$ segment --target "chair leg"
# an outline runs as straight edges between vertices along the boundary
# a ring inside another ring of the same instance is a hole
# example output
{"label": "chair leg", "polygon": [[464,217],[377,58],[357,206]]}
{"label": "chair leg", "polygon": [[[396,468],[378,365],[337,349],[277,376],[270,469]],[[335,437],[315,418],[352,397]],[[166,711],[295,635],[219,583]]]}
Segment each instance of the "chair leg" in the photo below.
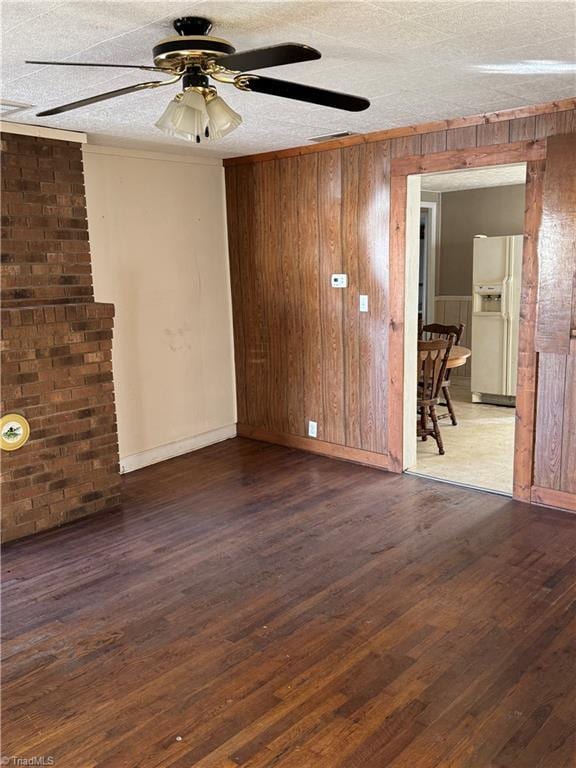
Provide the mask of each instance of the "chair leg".
{"label": "chair leg", "polygon": [[427,419],[426,408],[422,406],[420,416],[421,424],[422,440],[423,442],[427,441],[427,430],[428,432]]}
{"label": "chair leg", "polygon": [[432,422],[433,426],[434,436],[438,446],[439,454],[444,455],[445,453],[437,415],[436,410],[433,404],[430,408],[430,415]]}
{"label": "chair leg", "polygon": [[455,426],[457,425],[457,421],[453,404],[451,399],[449,387],[443,386],[442,390],[450,416],[452,424]]}

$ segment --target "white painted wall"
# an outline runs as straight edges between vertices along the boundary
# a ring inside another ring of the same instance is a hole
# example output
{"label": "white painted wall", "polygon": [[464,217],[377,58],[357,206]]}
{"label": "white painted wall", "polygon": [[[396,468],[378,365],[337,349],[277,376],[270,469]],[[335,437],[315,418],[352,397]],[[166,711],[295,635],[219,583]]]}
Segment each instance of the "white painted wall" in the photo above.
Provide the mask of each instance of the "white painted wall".
{"label": "white painted wall", "polygon": [[224,178],[221,161],[184,155],[164,154],[88,145],[83,146],[89,229],[96,301],[115,303],[116,310],[113,357],[121,464],[125,472],[234,435],[236,418],[231,306],[227,249]]}

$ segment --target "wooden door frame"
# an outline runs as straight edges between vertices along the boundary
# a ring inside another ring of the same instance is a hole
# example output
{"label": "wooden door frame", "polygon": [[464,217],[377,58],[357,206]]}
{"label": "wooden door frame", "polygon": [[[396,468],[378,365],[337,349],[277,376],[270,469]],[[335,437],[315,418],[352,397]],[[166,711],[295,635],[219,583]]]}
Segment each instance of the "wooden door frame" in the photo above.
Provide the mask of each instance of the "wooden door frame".
{"label": "wooden door frame", "polygon": [[388,442],[389,450],[389,469],[398,472],[403,472],[404,358],[405,325],[404,320],[405,288],[407,179],[411,175],[527,162],[525,217],[519,337],[518,386],[516,409],[514,472],[513,496],[529,502],[532,483],[536,388],[537,355],[534,349],[534,333],[536,320],[538,267],[537,248],[541,214],[546,148],[546,139],[537,140],[475,148],[454,150],[426,155],[414,155],[396,159],[391,162],[390,243],[390,317],[388,382],[389,394]]}

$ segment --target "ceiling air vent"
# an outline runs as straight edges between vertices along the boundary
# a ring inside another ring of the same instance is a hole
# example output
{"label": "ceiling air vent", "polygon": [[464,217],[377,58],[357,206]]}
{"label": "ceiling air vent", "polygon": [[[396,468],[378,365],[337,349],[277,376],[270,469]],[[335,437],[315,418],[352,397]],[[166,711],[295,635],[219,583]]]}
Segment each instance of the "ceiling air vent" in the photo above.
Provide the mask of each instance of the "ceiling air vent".
{"label": "ceiling air vent", "polygon": [[310,138],[309,141],[314,142],[321,142],[348,137],[351,136],[358,135],[357,133],[349,131],[343,131],[337,133],[329,134]]}

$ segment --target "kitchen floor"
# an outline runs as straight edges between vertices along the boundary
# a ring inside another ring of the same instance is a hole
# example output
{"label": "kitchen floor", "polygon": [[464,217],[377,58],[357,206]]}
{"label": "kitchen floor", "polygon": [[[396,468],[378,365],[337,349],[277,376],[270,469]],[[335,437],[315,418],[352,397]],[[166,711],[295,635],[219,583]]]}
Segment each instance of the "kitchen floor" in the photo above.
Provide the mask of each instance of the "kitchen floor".
{"label": "kitchen floor", "polygon": [[[440,456],[434,438],[417,442],[417,466],[413,471],[417,474],[507,494],[512,494],[515,415],[515,408],[471,403],[470,379],[454,377],[451,384],[452,397],[459,425],[453,426],[449,419],[441,419],[440,424],[446,455]],[[446,408],[438,408],[440,414],[445,412]]]}

